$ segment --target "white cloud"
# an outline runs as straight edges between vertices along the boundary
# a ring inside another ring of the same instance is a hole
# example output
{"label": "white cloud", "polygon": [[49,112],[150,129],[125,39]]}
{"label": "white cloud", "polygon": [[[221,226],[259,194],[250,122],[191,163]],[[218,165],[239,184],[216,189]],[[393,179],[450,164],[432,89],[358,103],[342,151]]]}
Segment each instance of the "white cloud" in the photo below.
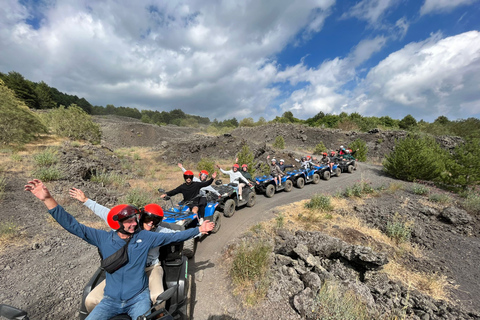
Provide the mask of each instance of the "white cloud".
{"label": "white cloud", "polygon": [[[165,109],[180,108],[186,112],[221,118],[226,117],[256,115],[270,104],[281,93],[270,86],[277,73],[276,64],[268,59],[283,49],[300,32],[307,34],[320,31],[335,0],[281,0],[273,2],[257,1],[156,1],[152,0],[134,1],[59,1],[32,8],[33,3],[7,0],[0,10],[0,44],[2,51],[0,58],[0,70],[4,72],[14,70],[34,81],[42,80],[62,91],[84,97],[93,104],[104,105],[108,103],[132,107]],[[39,29],[35,29],[25,22],[34,15],[42,17]]]}
{"label": "white cloud", "polygon": [[361,114],[380,115],[387,114],[402,117],[409,113],[428,120],[432,120],[443,114],[455,118],[478,114],[480,102],[480,31],[472,31],[443,39],[441,34],[432,35],[429,39],[421,42],[408,44],[402,49],[391,54],[376,66],[370,70],[364,82],[357,90],[357,98],[350,102],[350,106],[359,110]]}
{"label": "white cloud", "polygon": [[420,10],[420,14],[423,15],[431,13],[446,12],[450,11],[454,9],[459,6],[471,4],[479,0],[426,0]]}
{"label": "white cloud", "polygon": [[360,20],[364,20],[368,22],[371,26],[378,26],[382,21],[389,9],[396,5],[400,0],[362,0],[352,7],[349,12],[347,12],[342,16],[345,18],[351,17],[355,17]]}

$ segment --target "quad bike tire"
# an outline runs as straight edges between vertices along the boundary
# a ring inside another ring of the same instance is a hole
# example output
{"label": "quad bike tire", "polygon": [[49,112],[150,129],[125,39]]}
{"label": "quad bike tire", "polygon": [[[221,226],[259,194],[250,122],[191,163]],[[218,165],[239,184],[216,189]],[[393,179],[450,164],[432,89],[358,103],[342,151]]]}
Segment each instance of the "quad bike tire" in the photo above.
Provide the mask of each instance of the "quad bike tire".
{"label": "quad bike tire", "polygon": [[268,198],[272,198],[274,196],[275,192],[275,185],[271,184],[269,184],[266,189],[265,194],[266,197]]}
{"label": "quad bike tire", "polygon": [[236,205],[234,200],[233,199],[229,199],[225,202],[223,212],[225,217],[231,217],[235,213]]}
{"label": "quad bike tire", "polygon": [[320,178],[319,174],[315,173],[313,175],[313,181],[312,179],[313,184],[317,184],[319,183],[321,178]]}
{"label": "quad bike tire", "polygon": [[305,185],[305,181],[303,177],[299,177],[298,179],[297,177],[296,184],[297,188],[302,189]]}
{"label": "quad bike tire", "polygon": [[340,176],[342,172],[341,168],[337,167],[335,170],[336,176],[339,177]]}
{"label": "quad bike tire", "polygon": [[292,191],[293,187],[293,182],[290,180],[286,180],[285,185],[284,191],[287,192],[288,192]]}
{"label": "quad bike tire", "polygon": [[178,309],[177,314],[178,320],[190,320],[191,318],[191,301],[192,279],[192,275],[188,274],[188,293],[187,298],[183,305]]}
{"label": "quad bike tire", "polygon": [[211,233],[217,233],[221,226],[221,216],[219,212],[215,210],[213,216],[206,220],[210,220],[215,223],[215,227],[211,230]]}
{"label": "quad bike tire", "polygon": [[249,207],[253,207],[255,205],[256,201],[256,193],[254,192],[250,192],[247,197],[247,202],[246,206]]}
{"label": "quad bike tire", "polygon": [[348,173],[353,173],[354,168],[353,165],[348,165],[347,170]]}
{"label": "quad bike tire", "polygon": [[196,250],[197,246],[197,242],[195,238],[193,238],[188,240],[187,240],[184,242],[183,251],[182,251],[185,256],[190,259],[190,258],[194,257]]}
{"label": "quad bike tire", "polygon": [[329,171],[324,171],[323,174],[323,179],[328,181],[330,179],[331,175]]}

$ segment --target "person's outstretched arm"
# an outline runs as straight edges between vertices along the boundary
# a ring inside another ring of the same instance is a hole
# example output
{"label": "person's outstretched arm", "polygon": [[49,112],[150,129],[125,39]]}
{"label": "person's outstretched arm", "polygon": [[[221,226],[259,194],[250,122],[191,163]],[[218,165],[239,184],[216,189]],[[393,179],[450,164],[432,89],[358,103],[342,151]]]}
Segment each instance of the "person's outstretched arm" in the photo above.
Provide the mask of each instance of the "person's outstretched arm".
{"label": "person's outstretched arm", "polygon": [[72,187],[69,191],[70,196],[75,199],[80,200],[78,201],[83,202],[83,204],[106,222],[107,222],[107,217],[110,210],[109,208],[105,207],[86,197],[83,191],[79,189],[75,188]]}

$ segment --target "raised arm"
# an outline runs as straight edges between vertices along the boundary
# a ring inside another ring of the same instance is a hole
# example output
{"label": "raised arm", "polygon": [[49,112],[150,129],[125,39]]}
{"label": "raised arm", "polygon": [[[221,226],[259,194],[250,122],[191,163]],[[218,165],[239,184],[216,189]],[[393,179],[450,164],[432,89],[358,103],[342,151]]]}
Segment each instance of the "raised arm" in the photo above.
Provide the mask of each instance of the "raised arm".
{"label": "raised arm", "polygon": [[109,208],[105,207],[86,197],[83,191],[79,189],[75,188],[71,188],[69,191],[70,196],[75,199],[80,200],[78,201],[83,202],[83,204],[106,222],[107,222],[107,217],[110,210]]}

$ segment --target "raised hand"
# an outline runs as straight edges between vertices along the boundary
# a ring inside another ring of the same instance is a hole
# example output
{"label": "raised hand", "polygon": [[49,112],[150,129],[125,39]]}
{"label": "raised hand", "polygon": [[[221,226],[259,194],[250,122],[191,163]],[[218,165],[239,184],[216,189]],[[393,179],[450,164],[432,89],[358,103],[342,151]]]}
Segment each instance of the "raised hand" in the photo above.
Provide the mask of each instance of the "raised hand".
{"label": "raised hand", "polygon": [[203,234],[206,234],[211,231],[215,227],[215,223],[212,222],[208,220],[207,220],[199,227],[199,231]]}
{"label": "raised hand", "polygon": [[212,175],[212,178],[215,179],[216,179],[217,175],[217,174],[216,170]]}
{"label": "raised hand", "polygon": [[79,189],[72,187],[69,191],[70,196],[75,199],[79,200],[80,202],[85,203],[88,199],[85,195],[83,191]]}
{"label": "raised hand", "polygon": [[46,186],[45,186],[41,180],[37,179],[33,179],[33,180],[28,182],[25,186],[25,191],[31,192],[32,194],[40,200],[46,205],[48,209],[52,209],[56,207],[58,205],[56,201],[54,200]]}

